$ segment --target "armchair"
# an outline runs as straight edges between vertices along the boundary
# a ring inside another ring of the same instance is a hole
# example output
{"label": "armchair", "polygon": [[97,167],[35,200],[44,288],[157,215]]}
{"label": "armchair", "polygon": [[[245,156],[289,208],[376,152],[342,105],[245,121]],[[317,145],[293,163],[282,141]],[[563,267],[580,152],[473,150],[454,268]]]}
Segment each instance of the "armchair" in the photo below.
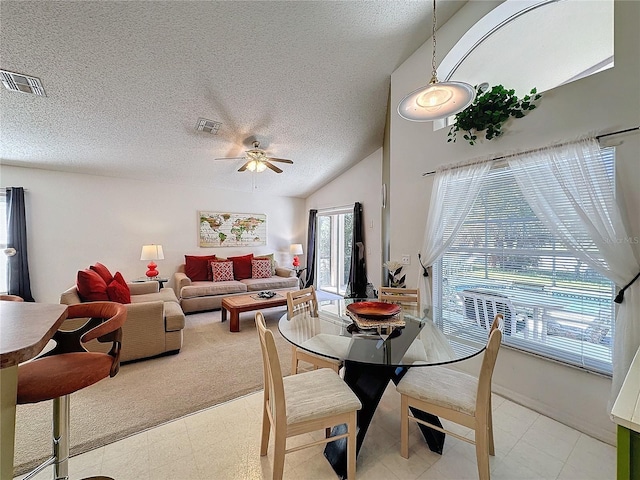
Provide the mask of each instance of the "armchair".
{"label": "armchair", "polygon": [[[127,283],[131,294],[131,303],[124,305],[127,311],[127,321],[123,328],[123,344],[120,360],[124,362],[151,357],[166,353],[178,353],[182,346],[185,321],[184,314],[172,289],[168,288],[159,289],[158,282],[135,282]],[[60,295],[60,303],[70,305],[82,303],[75,284]],[[87,348],[92,351],[105,351],[104,346],[95,341],[87,343]],[[76,328],[80,323],[76,320],[67,320],[64,324],[64,328]]]}

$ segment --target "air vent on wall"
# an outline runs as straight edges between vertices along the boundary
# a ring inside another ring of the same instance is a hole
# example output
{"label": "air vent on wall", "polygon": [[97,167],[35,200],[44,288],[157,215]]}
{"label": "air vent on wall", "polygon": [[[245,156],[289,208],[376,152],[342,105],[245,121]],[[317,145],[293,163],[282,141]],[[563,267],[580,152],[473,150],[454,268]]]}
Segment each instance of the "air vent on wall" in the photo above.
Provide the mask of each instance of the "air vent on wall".
{"label": "air vent on wall", "polygon": [[215,135],[217,134],[219,129],[222,124],[219,122],[202,118],[199,118],[196,127],[197,131],[201,131]]}
{"label": "air vent on wall", "polygon": [[2,83],[8,90],[23,93],[27,93],[42,96],[47,96],[41,82],[38,78],[4,70],[0,70],[0,79]]}

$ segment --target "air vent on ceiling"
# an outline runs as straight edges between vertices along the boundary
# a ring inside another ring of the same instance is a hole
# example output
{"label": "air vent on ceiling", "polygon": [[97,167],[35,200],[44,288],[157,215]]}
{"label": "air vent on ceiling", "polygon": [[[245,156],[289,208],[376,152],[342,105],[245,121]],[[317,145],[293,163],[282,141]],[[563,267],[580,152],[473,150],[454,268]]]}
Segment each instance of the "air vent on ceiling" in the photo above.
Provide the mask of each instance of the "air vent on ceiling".
{"label": "air vent on ceiling", "polygon": [[215,135],[217,134],[219,129],[222,124],[219,122],[202,118],[198,118],[198,122],[196,127],[197,131],[201,131]]}
{"label": "air vent on ceiling", "polygon": [[33,94],[41,96],[47,96],[41,82],[38,78],[4,70],[0,70],[0,78],[3,84],[8,90],[17,92]]}

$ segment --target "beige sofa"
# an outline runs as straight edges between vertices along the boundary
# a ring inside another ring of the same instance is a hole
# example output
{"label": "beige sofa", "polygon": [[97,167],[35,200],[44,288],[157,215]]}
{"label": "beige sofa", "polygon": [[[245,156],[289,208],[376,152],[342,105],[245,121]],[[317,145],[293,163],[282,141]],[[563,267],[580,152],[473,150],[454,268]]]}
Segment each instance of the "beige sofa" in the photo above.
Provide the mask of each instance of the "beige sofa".
{"label": "beige sofa", "polygon": [[185,273],[185,265],[181,264],[174,275],[175,289],[178,295],[182,310],[187,313],[217,309],[221,308],[222,299],[231,295],[238,295],[268,290],[272,291],[279,290],[299,290],[299,281],[293,269],[276,266],[274,276],[267,278],[237,280],[216,282],[210,281],[192,281]]}
{"label": "beige sofa", "polygon": [[[121,355],[122,362],[152,357],[167,352],[176,353],[180,351],[183,343],[183,329],[185,325],[185,317],[174,291],[169,288],[160,289],[157,281],[127,283],[131,294],[131,303],[125,305],[127,309],[127,319],[123,327],[123,339]],[[68,305],[82,303],[75,285],[61,294],[60,303]],[[92,350],[104,350],[103,345],[94,340],[87,347]],[[64,327],[73,328],[81,321],[74,319],[75,324],[70,325],[65,322]]]}

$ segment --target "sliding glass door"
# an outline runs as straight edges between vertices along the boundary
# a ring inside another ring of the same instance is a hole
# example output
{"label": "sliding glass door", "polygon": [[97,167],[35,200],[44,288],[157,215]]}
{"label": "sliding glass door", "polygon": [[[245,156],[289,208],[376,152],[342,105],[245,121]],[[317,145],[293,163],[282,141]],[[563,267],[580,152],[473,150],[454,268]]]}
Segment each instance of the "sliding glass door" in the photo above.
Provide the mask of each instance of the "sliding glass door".
{"label": "sliding glass door", "polygon": [[352,248],[353,216],[352,210],[333,210],[328,212],[319,212],[317,218],[317,263],[316,268],[317,274],[317,289],[341,295],[345,294],[348,279]]}

